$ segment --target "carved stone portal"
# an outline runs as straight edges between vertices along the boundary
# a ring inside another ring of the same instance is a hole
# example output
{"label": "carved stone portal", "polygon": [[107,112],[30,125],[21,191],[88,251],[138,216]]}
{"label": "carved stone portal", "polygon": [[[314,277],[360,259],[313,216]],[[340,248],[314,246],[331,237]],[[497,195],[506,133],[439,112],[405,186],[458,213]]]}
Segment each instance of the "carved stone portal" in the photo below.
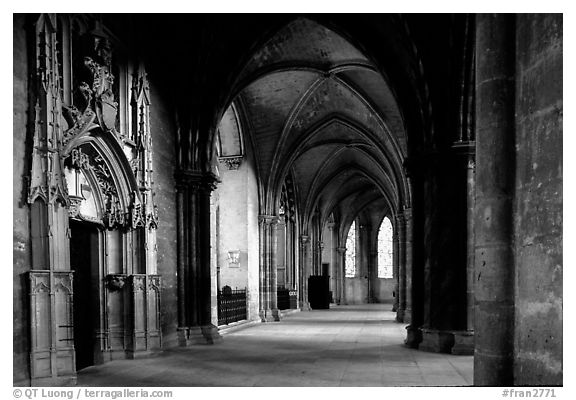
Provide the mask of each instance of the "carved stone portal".
{"label": "carved stone portal", "polygon": [[[152,138],[149,121],[150,94],[144,67],[127,61],[122,67],[113,64],[111,39],[99,22],[90,17],[82,21],[86,26],[79,30],[71,28],[73,16],[42,14],[36,24],[36,83],[33,100],[35,120],[28,200],[31,210],[31,244],[33,265],[29,274],[31,348],[30,353],[31,384],[46,386],[74,384],[80,351],[93,357],[92,364],[116,358],[133,358],[159,349],[161,345],[160,314],[161,277],[156,274],[156,228],[158,224],[158,211],[153,200]],[[90,343],[78,341],[84,335],[75,335],[76,328],[86,326],[74,321],[74,313],[81,315],[79,304],[98,304],[87,316],[90,324],[85,336],[90,338]],[[89,290],[73,289],[73,275],[78,282],[88,283]],[[74,273],[71,269],[71,257],[75,257]],[[71,239],[75,247],[73,255],[70,248]],[[116,70],[121,71],[118,78],[113,75]],[[132,90],[126,89],[132,81]],[[78,255],[89,254],[88,259]]]}

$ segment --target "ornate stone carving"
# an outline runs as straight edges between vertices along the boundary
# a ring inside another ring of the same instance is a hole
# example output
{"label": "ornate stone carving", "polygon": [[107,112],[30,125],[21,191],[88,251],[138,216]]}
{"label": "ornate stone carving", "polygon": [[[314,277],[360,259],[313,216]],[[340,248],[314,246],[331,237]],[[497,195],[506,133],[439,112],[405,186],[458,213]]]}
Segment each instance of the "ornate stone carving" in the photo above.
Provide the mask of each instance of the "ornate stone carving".
{"label": "ornate stone carving", "polygon": [[82,135],[97,126],[93,122],[96,116],[95,112],[88,108],[82,111],[78,110],[76,107],[64,105],[63,108],[63,115],[69,128],[63,133],[63,145],[67,146],[71,140],[75,137]]}
{"label": "ornate stone carving", "polygon": [[72,150],[70,158],[71,164],[74,167],[80,169],[90,169],[92,168],[90,164],[90,159],[88,155],[83,153],[82,149],[78,148],[73,150]]}
{"label": "ornate stone carving", "polygon": [[64,273],[65,274],[59,274],[54,276],[54,291],[62,291],[66,293],[71,294],[72,292],[72,275]]}
{"label": "ornate stone carving", "polygon": [[63,137],[64,155],[70,150],[72,139],[85,135],[94,128],[99,126],[103,131],[113,133],[116,138],[119,134],[116,130],[116,120],[118,112],[118,104],[115,100],[115,95],[113,91],[114,77],[112,73],[112,48],[109,40],[99,34],[87,34],[92,46],[84,49],[84,58],[81,68],[85,71],[75,71],[78,76],[86,74],[85,78],[89,81],[81,81],[77,83],[75,100],[73,104],[63,105],[63,116],[66,127]]}
{"label": "ornate stone carving", "polygon": [[114,77],[110,70],[111,60],[111,54],[108,40],[100,37],[99,41],[106,44],[107,49],[105,57],[103,57],[105,64],[101,64],[97,62],[90,57],[85,57],[84,62],[85,67],[91,72],[93,77],[92,90],[94,101],[94,106],[99,123],[102,129],[106,131],[110,131],[115,129],[116,116],[118,109],[118,103],[114,101],[114,95],[112,88],[114,81]]}
{"label": "ornate stone carving", "polygon": [[46,204],[58,201],[68,205],[68,194],[62,171],[61,161],[58,155],[59,146],[62,139],[61,110],[62,108],[60,78],[57,49],[56,19],[55,15],[45,14],[39,18],[36,29],[37,59],[37,95],[35,107],[35,118],[32,162],[28,200],[31,204],[38,198],[42,198]]}
{"label": "ornate stone carving", "polygon": [[129,161],[131,169],[134,175],[134,176],[138,176],[138,175],[140,171],[140,159],[137,157],[135,157]]}
{"label": "ornate stone carving", "polygon": [[218,158],[219,162],[224,163],[227,167],[228,170],[238,170],[242,162],[243,158],[243,156],[227,156],[225,157],[220,157]]}
{"label": "ornate stone carving", "polygon": [[139,227],[144,227],[146,224],[146,217],[143,210],[142,205],[138,196],[136,192],[132,192],[132,203],[130,207],[130,214],[131,226],[134,230]]}
{"label": "ornate stone carving", "polygon": [[159,218],[158,217],[158,208],[155,204],[152,210],[153,211],[146,214],[146,228],[149,229],[157,229],[158,225]]}
{"label": "ornate stone carving", "polygon": [[158,225],[158,211],[154,201],[154,193],[152,189],[153,184],[152,137],[150,130],[149,118],[150,98],[150,91],[146,73],[143,65],[140,64],[132,77],[131,100],[131,105],[133,120],[131,137],[136,144],[136,153],[134,158],[130,163],[140,189],[141,199],[140,213],[134,216],[148,229],[156,229]]}
{"label": "ornate stone carving", "polygon": [[277,224],[279,221],[279,217],[275,216],[267,215],[259,215],[258,218],[259,225],[270,225]]}
{"label": "ornate stone carving", "polygon": [[149,284],[148,286],[149,290],[152,290],[158,293],[160,293],[161,285],[161,277],[158,275],[149,275],[148,278]]}
{"label": "ornate stone carving", "polygon": [[111,196],[107,196],[106,206],[106,210],[103,218],[105,226],[109,229],[122,228],[127,225],[129,220],[126,212],[124,212],[118,199]]}
{"label": "ornate stone carving", "polygon": [[135,292],[139,291],[143,291],[147,288],[146,281],[146,275],[133,275],[131,276],[132,282],[132,291]]}
{"label": "ornate stone carving", "polygon": [[85,200],[81,197],[77,196],[69,196],[70,203],[69,212],[69,216],[72,218],[78,218],[80,215],[80,206],[83,200]]}
{"label": "ornate stone carving", "polygon": [[106,276],[106,282],[107,286],[110,291],[118,291],[122,289],[125,285],[126,283],[127,276],[123,274],[110,274]]}
{"label": "ornate stone carving", "polygon": [[238,267],[240,263],[240,250],[229,250],[227,254],[229,266]]}

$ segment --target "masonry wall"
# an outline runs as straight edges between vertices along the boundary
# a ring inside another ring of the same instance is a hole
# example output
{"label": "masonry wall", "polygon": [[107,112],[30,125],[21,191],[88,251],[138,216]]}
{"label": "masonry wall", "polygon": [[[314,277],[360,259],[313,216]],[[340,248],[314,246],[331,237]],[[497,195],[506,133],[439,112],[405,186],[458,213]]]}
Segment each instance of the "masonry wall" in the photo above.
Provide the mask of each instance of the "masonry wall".
{"label": "masonry wall", "polygon": [[14,14],[13,45],[13,209],[13,358],[13,381],[15,385],[29,384],[29,364],[28,360],[29,342],[29,319],[25,273],[31,269],[29,208],[26,202],[27,190],[25,177],[29,175],[30,164],[26,146],[28,134],[28,125],[29,117],[28,96],[29,84],[28,51],[25,28],[26,18],[21,15]]}
{"label": "masonry wall", "polygon": [[[249,319],[254,319],[258,317],[259,286],[258,207],[258,189],[253,159],[249,151],[246,155],[238,170],[229,170],[223,163],[219,165],[219,169],[221,182],[215,194],[218,211],[216,221],[218,225],[215,252],[217,256],[217,263],[220,268],[220,274],[219,283],[220,287],[229,286],[233,289],[248,289]],[[240,264],[230,264],[228,258],[228,251],[240,250]]]}
{"label": "masonry wall", "polygon": [[373,291],[374,301],[381,303],[393,303],[394,297],[395,279],[379,278],[374,278],[373,281]]}
{"label": "masonry wall", "polygon": [[562,113],[563,109],[562,90],[562,30],[563,24],[562,15],[517,15],[516,30],[516,164],[515,203],[514,207],[516,291],[515,310],[515,385],[562,385],[562,238],[562,195]]}
{"label": "masonry wall", "polygon": [[247,145],[245,161],[246,165],[252,172],[248,174],[247,181],[247,209],[248,221],[247,225],[248,243],[248,299],[249,303],[248,318],[254,320],[259,318],[259,289],[260,285],[259,274],[259,241],[258,218],[259,211],[258,188],[258,182],[255,170],[255,158],[250,147]]}
{"label": "masonry wall", "polygon": [[368,296],[368,290],[367,279],[363,276],[362,277],[346,278],[345,279],[346,304],[366,304]]}

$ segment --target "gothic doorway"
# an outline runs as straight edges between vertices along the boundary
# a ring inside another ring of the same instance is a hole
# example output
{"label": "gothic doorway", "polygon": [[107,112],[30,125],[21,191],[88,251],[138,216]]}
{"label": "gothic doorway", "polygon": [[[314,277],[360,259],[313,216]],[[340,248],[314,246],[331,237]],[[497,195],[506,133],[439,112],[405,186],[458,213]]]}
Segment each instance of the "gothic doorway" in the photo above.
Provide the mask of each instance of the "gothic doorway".
{"label": "gothic doorway", "polygon": [[74,333],[74,346],[76,353],[76,371],[80,370],[94,364],[95,334],[95,319],[99,312],[97,306],[99,267],[99,253],[98,230],[95,224],[79,221],[70,219],[70,262],[71,268],[74,272],[73,279],[73,284],[75,297],[73,307]]}

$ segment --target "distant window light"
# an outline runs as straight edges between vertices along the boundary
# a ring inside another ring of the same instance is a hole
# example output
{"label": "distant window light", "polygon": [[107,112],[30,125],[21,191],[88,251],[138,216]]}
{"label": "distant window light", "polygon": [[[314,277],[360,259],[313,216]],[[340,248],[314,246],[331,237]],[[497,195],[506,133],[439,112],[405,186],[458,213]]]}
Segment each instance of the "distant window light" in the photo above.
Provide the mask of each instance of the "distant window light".
{"label": "distant window light", "polygon": [[393,278],[393,231],[392,224],[389,218],[385,217],[380,226],[378,234],[378,278]]}
{"label": "distant window light", "polygon": [[345,277],[351,278],[356,276],[356,227],[354,221],[349,228],[348,235],[346,241],[345,271]]}

